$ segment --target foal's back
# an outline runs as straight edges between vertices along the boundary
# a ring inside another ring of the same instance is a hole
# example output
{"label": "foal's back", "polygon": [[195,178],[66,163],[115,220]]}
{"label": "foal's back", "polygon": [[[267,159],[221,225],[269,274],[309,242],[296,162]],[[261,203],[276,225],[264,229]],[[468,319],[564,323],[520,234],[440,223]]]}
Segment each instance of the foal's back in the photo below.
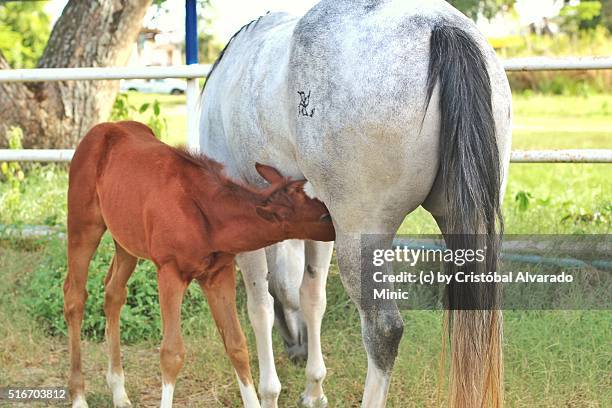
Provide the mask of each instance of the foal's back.
{"label": "foal's back", "polygon": [[132,121],[121,121],[123,122],[103,123],[95,126],[84,136],[77,149],[71,164],[71,177],[84,170],[85,167],[94,167],[96,179],[103,175],[109,177],[109,170],[119,172],[126,170],[135,171],[141,169],[148,172],[155,163],[165,156],[167,161],[172,155],[171,148],[156,139],[150,128],[141,123]]}
{"label": "foal's back", "polygon": [[89,223],[102,224],[109,229],[114,239],[133,255],[159,262],[155,257],[164,255],[152,252],[152,237],[158,234],[166,234],[168,239],[180,245],[181,237],[190,236],[184,229],[176,228],[183,220],[186,228],[198,228],[197,220],[190,219],[186,214],[193,213],[193,203],[185,192],[192,166],[186,165],[185,160],[175,149],[157,140],[149,128],[137,122],[126,121],[114,123],[103,123],[92,128],[79,144],[70,168],[70,182],[68,198],[69,212],[69,224],[74,221],[80,225]]}

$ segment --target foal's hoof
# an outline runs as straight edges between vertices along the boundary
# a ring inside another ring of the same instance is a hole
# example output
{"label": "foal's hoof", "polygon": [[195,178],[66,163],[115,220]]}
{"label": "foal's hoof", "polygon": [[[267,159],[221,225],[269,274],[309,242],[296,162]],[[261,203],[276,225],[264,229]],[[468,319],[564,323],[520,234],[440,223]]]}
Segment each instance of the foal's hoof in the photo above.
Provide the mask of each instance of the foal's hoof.
{"label": "foal's hoof", "polygon": [[132,404],[127,395],[124,391],[113,396],[113,404],[114,408],[131,408]]}
{"label": "foal's hoof", "polygon": [[78,395],[80,396],[75,397],[72,404],[72,408],[88,408],[88,405],[85,399],[82,395]]}
{"label": "foal's hoof", "polygon": [[298,402],[298,407],[303,408],[325,408],[328,406],[328,402],[326,396],[324,395],[318,398],[313,399],[306,396],[302,393]]}
{"label": "foal's hoof", "polygon": [[131,408],[132,406],[132,404],[128,398],[126,397],[124,400],[114,403],[114,407],[117,408]]}

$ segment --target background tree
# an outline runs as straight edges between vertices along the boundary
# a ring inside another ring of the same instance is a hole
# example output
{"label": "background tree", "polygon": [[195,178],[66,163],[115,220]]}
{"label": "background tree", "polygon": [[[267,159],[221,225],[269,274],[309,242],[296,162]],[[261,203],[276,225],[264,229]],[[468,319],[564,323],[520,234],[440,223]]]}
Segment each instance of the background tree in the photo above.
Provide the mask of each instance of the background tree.
{"label": "background tree", "polygon": [[203,63],[213,63],[218,57],[225,44],[217,40],[215,34],[211,28],[212,26],[212,17],[202,13],[199,17],[199,27],[198,40],[200,56],[200,61]]}
{"label": "background tree", "polygon": [[612,0],[603,0],[601,1],[602,5],[602,24],[607,27],[607,28],[611,33],[612,31]]}
{"label": "background tree", "polygon": [[33,68],[36,64],[43,52],[50,33],[50,20],[44,9],[44,2],[9,2],[0,7],[0,49],[4,54],[8,63],[14,68]]}
{"label": "background tree", "polygon": [[[107,118],[118,89],[118,81],[66,81],[62,82],[18,83],[0,83],[0,136],[4,135],[11,126],[20,126],[24,133],[23,147],[52,148],[74,147],[76,143],[91,126]],[[127,1],[105,0],[90,1],[70,0],[54,26],[43,54],[36,65],[42,68],[113,66],[126,64],[133,44],[140,30],[143,17],[153,0],[133,0]],[[0,51],[0,69],[8,69],[12,66]],[[25,29],[21,33],[29,31]]]}
{"label": "background tree", "polygon": [[505,6],[511,6],[514,4],[514,0],[446,0],[451,4],[472,19],[476,19],[480,12],[486,17],[490,18],[500,11]]}
{"label": "background tree", "polygon": [[602,13],[602,1],[582,1],[575,5],[568,5],[564,6],[560,13],[560,17],[562,18],[563,26],[566,32],[576,33],[581,30],[589,30],[593,29],[599,25],[604,23]]}

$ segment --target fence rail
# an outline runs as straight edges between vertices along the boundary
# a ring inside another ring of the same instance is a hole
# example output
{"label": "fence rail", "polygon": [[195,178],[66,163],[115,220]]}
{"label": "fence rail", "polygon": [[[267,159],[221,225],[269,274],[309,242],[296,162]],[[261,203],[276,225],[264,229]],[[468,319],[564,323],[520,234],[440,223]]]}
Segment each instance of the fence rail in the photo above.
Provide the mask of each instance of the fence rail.
{"label": "fence rail", "polygon": [[517,151],[512,151],[511,156],[511,162],[516,163],[612,163],[612,150],[608,149],[573,149],[569,150],[539,150]]}
{"label": "fence rail", "polygon": [[99,67],[77,68],[50,68],[28,69],[0,70],[0,82],[26,82],[84,80],[108,80],[131,79],[154,79],[177,78],[193,79],[206,77],[211,68],[211,64],[194,64],[192,65],[184,65],[165,67]]}
{"label": "fence rail", "polygon": [[[167,67],[99,67],[77,68],[49,68],[0,70],[0,82],[28,82],[51,81],[86,80],[146,79],[183,78],[188,79],[205,78],[211,68],[211,64],[194,64],[192,65],[182,65]],[[524,58],[510,59],[503,61],[504,69],[509,72],[516,71],[574,70],[597,70],[612,69],[612,57],[592,58],[550,58],[536,57],[534,58]]]}
{"label": "fence rail", "polygon": [[554,58],[535,57],[531,58],[518,58],[505,60],[503,63],[505,70],[509,72],[518,71],[546,71],[555,70],[559,71],[570,70],[599,70],[612,69],[612,57],[567,58]]}
{"label": "fence rail", "polygon": [[[576,149],[574,150],[543,150],[513,151],[511,155],[511,163],[612,163],[612,149]],[[37,162],[70,162],[74,153],[74,149],[24,149],[18,150],[0,149],[0,161]]]}
{"label": "fence rail", "polygon": [[[111,67],[30,69],[0,70],[0,82],[27,82],[50,81],[89,80],[148,79],[183,78],[187,79],[187,145],[198,148],[197,120],[196,116],[198,95],[197,79],[206,77],[211,67],[208,63],[167,67]],[[503,64],[506,71],[587,70],[612,69],[612,57],[594,58],[570,58],[558,59],[537,57],[505,60]],[[517,163],[612,163],[612,150],[544,150],[540,151],[513,151],[511,161]],[[12,150],[0,149],[0,161],[69,162],[75,150],[43,150],[39,149],[23,150]]]}

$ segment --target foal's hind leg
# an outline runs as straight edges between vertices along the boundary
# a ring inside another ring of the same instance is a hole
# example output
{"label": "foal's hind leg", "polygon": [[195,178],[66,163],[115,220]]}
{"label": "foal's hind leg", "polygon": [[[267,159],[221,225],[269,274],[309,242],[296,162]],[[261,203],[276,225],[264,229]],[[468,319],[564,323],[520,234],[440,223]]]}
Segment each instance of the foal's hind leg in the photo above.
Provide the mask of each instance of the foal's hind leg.
{"label": "foal's hind leg", "polygon": [[185,280],[181,277],[180,273],[174,264],[170,263],[162,266],[158,270],[158,283],[159,299],[161,311],[163,328],[163,338],[160,350],[160,357],[162,376],[162,391],[161,408],[171,408],[172,404],[174,389],[178,374],[183,365],[185,352],[184,345],[181,333],[181,324],[180,320],[182,299],[189,282]]}
{"label": "foal's hind leg", "polygon": [[212,314],[224,343],[225,348],[237,375],[244,407],[249,408],[259,408],[260,404],[254,387],[250,369],[247,343],[238,319],[236,307],[235,268],[233,261],[219,272],[212,281],[201,281],[200,284],[207,298]]}
{"label": "foal's hind leg", "polygon": [[104,309],[106,317],[106,338],[109,356],[109,363],[106,377],[108,386],[111,388],[113,395],[113,403],[115,407],[120,408],[130,407],[131,403],[125,390],[124,381],[124,374],[121,362],[120,343],[120,328],[119,324],[121,307],[125,304],[127,294],[126,285],[129,278],[133,272],[137,263],[137,259],[125,251],[122,247],[115,243],[116,248],[116,252],[105,280],[105,300]]}
{"label": "foal's hind leg", "polygon": [[69,208],[68,231],[68,271],[64,285],[64,315],[68,327],[70,362],[69,390],[73,403],[73,408],[83,408],[88,406],[85,399],[84,380],[82,369],[80,338],[81,327],[87,295],[86,285],[88,273],[88,266],[105,230],[104,223],[85,222],[72,215]]}

